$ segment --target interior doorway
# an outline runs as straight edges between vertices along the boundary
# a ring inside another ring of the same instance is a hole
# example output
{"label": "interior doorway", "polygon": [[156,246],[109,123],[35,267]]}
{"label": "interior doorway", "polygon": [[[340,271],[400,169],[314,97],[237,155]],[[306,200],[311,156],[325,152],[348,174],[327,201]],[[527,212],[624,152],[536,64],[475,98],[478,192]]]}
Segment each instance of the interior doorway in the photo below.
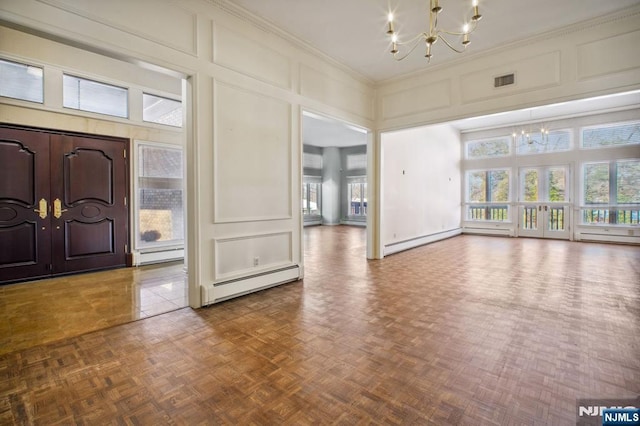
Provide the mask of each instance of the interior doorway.
{"label": "interior doorway", "polygon": [[[368,183],[369,133],[366,129],[346,123],[342,121],[305,110],[302,114],[303,146],[303,161],[301,197],[301,203],[303,222],[303,247],[317,239],[308,239],[305,230],[312,226],[355,226],[366,229],[365,235],[373,231],[367,228],[369,212],[369,187]],[[303,255],[308,251],[303,248]]]}

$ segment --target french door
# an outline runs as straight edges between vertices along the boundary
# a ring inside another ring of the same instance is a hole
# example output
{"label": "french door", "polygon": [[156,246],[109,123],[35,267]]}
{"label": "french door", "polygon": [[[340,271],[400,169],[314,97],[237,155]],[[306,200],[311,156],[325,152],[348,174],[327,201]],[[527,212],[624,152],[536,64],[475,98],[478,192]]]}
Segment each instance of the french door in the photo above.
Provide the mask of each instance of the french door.
{"label": "french door", "polygon": [[0,127],[0,283],[91,270],[125,266],[128,247],[128,213],[126,200],[128,184],[126,160],[127,140],[100,138]]}
{"label": "french door", "polygon": [[570,239],[570,203],[569,166],[542,166],[540,167],[524,167],[520,169],[519,182],[520,182],[519,199],[518,236],[545,238]]}

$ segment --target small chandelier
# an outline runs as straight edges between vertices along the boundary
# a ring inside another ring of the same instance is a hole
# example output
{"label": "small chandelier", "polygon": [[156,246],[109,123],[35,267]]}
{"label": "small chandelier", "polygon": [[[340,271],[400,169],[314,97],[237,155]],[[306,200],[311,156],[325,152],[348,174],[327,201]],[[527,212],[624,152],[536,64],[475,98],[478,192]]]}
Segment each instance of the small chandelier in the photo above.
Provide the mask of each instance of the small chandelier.
{"label": "small chandelier", "polygon": [[[469,21],[465,23],[461,32],[451,31],[440,28],[438,28],[438,15],[442,12],[443,8],[439,5],[439,0],[430,0],[429,25],[428,31],[418,34],[410,40],[400,42],[397,34],[394,29],[392,12],[388,14],[388,27],[387,34],[391,36],[392,46],[391,53],[396,61],[400,61],[409,56],[423,39],[427,47],[425,55],[429,63],[433,55],[432,52],[432,47],[438,40],[442,40],[444,44],[457,53],[463,53],[470,42],[469,36],[476,29],[478,21],[482,18],[478,6],[478,0],[472,0],[472,5],[473,13]],[[461,47],[457,48],[449,41],[444,37],[446,35],[461,37]],[[410,46],[405,54],[400,54],[398,46]]]}
{"label": "small chandelier", "polygon": [[539,133],[537,130],[537,126],[534,127],[530,126],[527,129],[523,128],[518,131],[514,131],[512,134],[513,141],[522,145],[526,144],[530,145],[534,144],[541,145],[545,145],[548,143],[549,133],[549,129],[542,123],[539,128]]}

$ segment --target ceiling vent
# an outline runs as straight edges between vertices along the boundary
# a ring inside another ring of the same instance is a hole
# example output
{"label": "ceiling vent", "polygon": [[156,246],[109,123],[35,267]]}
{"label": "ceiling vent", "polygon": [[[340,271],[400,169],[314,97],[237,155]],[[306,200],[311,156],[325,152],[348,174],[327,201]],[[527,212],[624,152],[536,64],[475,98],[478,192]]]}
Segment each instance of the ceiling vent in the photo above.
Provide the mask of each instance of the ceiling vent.
{"label": "ceiling vent", "polygon": [[497,77],[494,78],[494,87],[496,88],[514,84],[515,80],[515,75],[516,74],[513,73],[509,74]]}

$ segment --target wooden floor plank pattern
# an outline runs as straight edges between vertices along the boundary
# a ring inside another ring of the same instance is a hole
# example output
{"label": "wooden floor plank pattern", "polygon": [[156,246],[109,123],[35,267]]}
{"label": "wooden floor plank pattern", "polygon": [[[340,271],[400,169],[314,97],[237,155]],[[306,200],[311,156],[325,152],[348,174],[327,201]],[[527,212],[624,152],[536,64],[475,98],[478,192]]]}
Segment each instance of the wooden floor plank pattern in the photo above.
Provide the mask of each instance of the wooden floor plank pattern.
{"label": "wooden floor plank pattern", "polygon": [[316,227],[305,230],[305,281],[281,286],[198,310],[181,310],[0,356],[0,424],[155,424],[201,425],[224,424],[317,424],[520,425],[575,424],[576,398],[635,397],[640,393],[640,255],[639,247],[528,239],[461,236],[390,256],[379,262],[364,259],[365,234],[363,229],[348,227]]}

